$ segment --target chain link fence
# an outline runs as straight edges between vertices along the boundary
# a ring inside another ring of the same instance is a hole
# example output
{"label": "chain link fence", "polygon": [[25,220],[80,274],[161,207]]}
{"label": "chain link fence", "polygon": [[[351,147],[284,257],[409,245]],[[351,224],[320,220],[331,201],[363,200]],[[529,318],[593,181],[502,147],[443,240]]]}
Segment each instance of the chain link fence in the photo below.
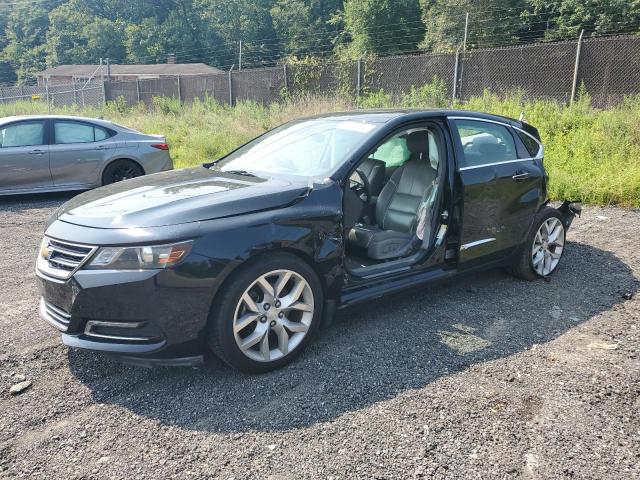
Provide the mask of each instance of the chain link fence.
{"label": "chain link fence", "polygon": [[349,61],[330,61],[314,60],[265,68],[234,70],[214,75],[167,77],[129,81],[111,81],[43,87],[17,86],[0,88],[0,103],[21,100],[44,102],[50,106],[74,105],[87,106],[118,100],[130,105],[140,103],[151,104],[155,97],[174,98],[181,102],[210,99],[225,105],[248,100],[267,104],[279,101],[285,97],[309,93],[354,97],[382,91],[396,100],[416,89],[433,83],[435,79],[451,101],[455,99],[465,100],[482,94],[486,89],[499,95],[517,90],[529,98],[550,99],[564,103],[571,102],[572,91],[583,91],[591,95],[594,106],[605,107],[621,102],[626,95],[640,94],[640,36],[620,36],[587,39],[581,42],[564,42],[472,50],[460,53],[370,57]]}
{"label": "chain link fence", "polygon": [[578,72],[578,86],[583,86],[584,90],[591,95],[593,104],[601,106],[607,106],[621,102],[627,94],[640,93],[640,37],[623,38],[613,37],[614,38],[587,39],[582,43]]}
{"label": "chain link fence", "polygon": [[460,65],[458,97],[464,100],[481,95],[485,89],[498,94],[502,94],[516,90],[523,91],[529,98],[550,99],[568,103],[572,88],[576,49],[576,42],[570,42],[483,50],[474,50],[464,54]]}
{"label": "chain link fence", "polygon": [[87,83],[75,83],[63,85],[41,86],[20,86],[0,87],[0,103],[9,103],[19,101],[31,101],[45,104],[49,108],[69,105],[88,106],[96,106],[104,104],[106,100],[105,93],[105,85],[101,82],[91,82]]}

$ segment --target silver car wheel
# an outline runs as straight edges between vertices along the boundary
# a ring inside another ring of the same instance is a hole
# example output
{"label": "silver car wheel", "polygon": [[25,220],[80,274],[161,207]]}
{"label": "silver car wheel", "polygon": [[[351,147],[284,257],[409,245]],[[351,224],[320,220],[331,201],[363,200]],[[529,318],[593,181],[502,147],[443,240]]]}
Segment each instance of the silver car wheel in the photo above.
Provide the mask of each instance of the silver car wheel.
{"label": "silver car wheel", "polygon": [[561,221],[555,217],[548,217],[540,226],[534,238],[531,255],[533,268],[538,275],[545,276],[549,275],[554,271],[558,264],[561,257],[565,241],[565,230]]}
{"label": "silver car wheel", "polygon": [[313,293],[307,281],[299,274],[290,270],[275,270],[260,276],[245,290],[236,307],[233,324],[233,332],[236,343],[244,355],[255,361],[268,362],[280,359],[295,349],[303,340],[310,328],[314,312],[314,302]]}

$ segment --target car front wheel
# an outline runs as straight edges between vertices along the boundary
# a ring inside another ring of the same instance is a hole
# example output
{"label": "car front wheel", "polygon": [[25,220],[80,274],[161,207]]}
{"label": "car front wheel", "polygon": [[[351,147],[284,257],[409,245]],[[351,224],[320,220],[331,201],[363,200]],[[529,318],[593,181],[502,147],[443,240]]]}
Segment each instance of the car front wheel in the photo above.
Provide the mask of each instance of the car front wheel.
{"label": "car front wheel", "polygon": [[537,215],[532,229],[525,244],[518,262],[512,267],[512,271],[515,275],[528,280],[549,276],[557,269],[564,250],[566,231],[560,212],[553,208],[547,207]]}
{"label": "car front wheel", "polygon": [[213,308],[209,324],[208,343],[213,352],[232,367],[251,372],[264,372],[281,367],[295,358],[309,341],[319,325],[323,301],[321,285],[313,269],[297,257],[284,254],[277,254],[270,257],[264,257],[249,264],[234,275],[222,289]]}

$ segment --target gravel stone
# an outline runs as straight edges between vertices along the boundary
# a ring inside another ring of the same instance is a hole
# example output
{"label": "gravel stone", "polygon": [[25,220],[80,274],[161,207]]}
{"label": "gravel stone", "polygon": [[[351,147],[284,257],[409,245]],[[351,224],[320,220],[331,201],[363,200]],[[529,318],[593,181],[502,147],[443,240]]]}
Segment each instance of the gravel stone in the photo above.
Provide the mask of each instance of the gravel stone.
{"label": "gravel stone", "polygon": [[15,395],[19,394],[26,390],[27,389],[32,385],[32,381],[23,381],[18,383],[11,386],[9,390],[10,394]]}
{"label": "gravel stone", "polygon": [[[546,478],[625,479],[640,478],[640,383],[639,336],[640,212],[613,208],[586,207],[569,232],[566,253],[556,274],[546,281],[524,282],[497,269],[456,279],[441,285],[425,287],[339,312],[333,325],[321,334],[295,363],[276,372],[255,376],[234,372],[212,357],[203,368],[135,368],[96,353],[67,349],[50,326],[38,318],[38,298],[34,262],[46,219],[69,195],[0,198],[0,229],[4,246],[0,261],[0,462],[0,478],[193,479],[402,478],[456,479],[481,478]],[[14,372],[27,372],[37,389],[19,397],[8,394]],[[618,346],[614,349],[593,348],[593,344]]]}

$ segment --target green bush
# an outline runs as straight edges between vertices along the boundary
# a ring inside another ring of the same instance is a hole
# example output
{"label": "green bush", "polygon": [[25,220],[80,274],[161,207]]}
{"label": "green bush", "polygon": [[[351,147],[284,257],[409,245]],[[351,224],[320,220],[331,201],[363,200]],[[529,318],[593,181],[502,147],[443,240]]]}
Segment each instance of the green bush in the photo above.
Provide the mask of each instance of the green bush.
{"label": "green bush", "polygon": [[402,95],[400,102],[400,106],[408,108],[444,108],[450,105],[451,99],[448,94],[445,82],[438,77],[434,76],[431,83],[418,87],[412,86],[410,92]]}
{"label": "green bush", "polygon": [[[457,104],[457,108],[484,111],[516,118],[523,112],[528,122],[539,129],[546,150],[545,163],[550,176],[550,196],[555,199],[571,198],[597,204],[616,204],[640,208],[640,95],[628,98],[618,106],[608,109],[592,108],[589,97],[583,93],[571,107],[553,101],[529,100],[522,91],[501,97],[487,91],[482,96]],[[391,95],[383,91],[365,94],[355,103],[343,97],[304,95],[266,106],[253,102],[240,102],[234,107],[223,106],[208,98],[182,106],[174,99],[156,99],[149,108],[142,105],[129,107],[120,102],[112,102],[105,106],[81,108],[77,106],[51,108],[52,113],[72,114],[106,118],[147,133],[159,133],[166,136],[177,168],[200,164],[215,159],[266,130],[291,119],[324,112],[350,110],[355,108],[416,107],[446,107],[449,101],[444,83],[436,79],[431,83],[404,95],[394,104]],[[45,103],[26,101],[0,105],[0,116],[46,113],[47,107]]]}

